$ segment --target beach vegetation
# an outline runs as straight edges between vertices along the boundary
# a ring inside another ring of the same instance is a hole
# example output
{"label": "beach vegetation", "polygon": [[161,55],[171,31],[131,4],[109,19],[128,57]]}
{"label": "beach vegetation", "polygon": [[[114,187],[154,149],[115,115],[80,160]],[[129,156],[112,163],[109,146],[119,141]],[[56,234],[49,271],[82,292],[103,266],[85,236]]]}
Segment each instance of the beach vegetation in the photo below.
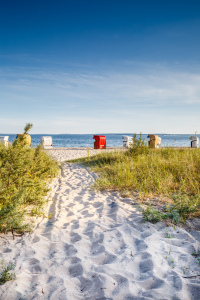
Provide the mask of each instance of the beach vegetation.
{"label": "beach vegetation", "polygon": [[197,257],[197,261],[200,265],[200,251],[198,251],[193,253],[192,252],[192,257],[193,255],[196,259]]}
{"label": "beach vegetation", "polygon": [[[25,146],[23,140],[23,134],[21,138],[17,139],[11,146],[7,147],[0,145],[0,232],[6,232],[10,231],[20,233],[32,229],[29,220],[31,215],[36,215],[41,214],[41,210],[45,202],[45,197],[48,193],[47,182],[58,174],[58,163],[45,153],[40,146],[33,148]],[[24,130],[24,134],[27,134],[32,126],[31,124],[27,124]]]}
{"label": "beach vegetation", "polygon": [[194,252],[193,251],[192,256],[196,257],[200,256],[200,251],[198,252]]}
{"label": "beach vegetation", "polygon": [[4,260],[1,261],[1,266],[0,281],[0,285],[1,285],[8,281],[12,280],[16,277],[15,273],[11,273],[10,271],[14,268],[14,264],[15,263],[11,262],[10,261],[8,265],[5,264]]}
{"label": "beach vegetation", "polygon": [[189,267],[185,266],[182,266],[181,268],[183,272],[183,274],[186,274],[186,271],[189,270]]}
{"label": "beach vegetation", "polygon": [[140,134],[139,140],[134,134],[133,141],[133,145],[125,151],[119,151],[107,152],[104,150],[98,155],[75,160],[75,161],[86,165],[99,174],[94,186],[100,190],[107,190],[118,191],[124,194],[128,194],[134,199],[138,201],[142,204],[142,210],[145,220],[152,222],[157,222],[163,220],[170,219],[174,223],[184,222],[188,217],[200,216],[200,149],[182,148],[149,148]]}
{"label": "beach vegetation", "polygon": [[165,234],[167,238],[172,238],[172,236],[169,232],[167,228],[166,227]]}
{"label": "beach vegetation", "polygon": [[174,260],[171,255],[171,247],[169,251],[168,251],[166,256],[165,257],[168,263],[171,267],[173,270],[175,268],[175,264]]}

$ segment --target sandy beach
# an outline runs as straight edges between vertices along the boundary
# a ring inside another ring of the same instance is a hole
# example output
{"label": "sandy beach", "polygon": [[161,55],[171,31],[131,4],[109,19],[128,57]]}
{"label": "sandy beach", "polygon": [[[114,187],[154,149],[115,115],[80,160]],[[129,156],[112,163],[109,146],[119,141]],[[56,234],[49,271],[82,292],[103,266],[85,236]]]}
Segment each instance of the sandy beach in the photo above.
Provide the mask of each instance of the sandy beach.
{"label": "sandy beach", "polygon": [[120,150],[120,151],[124,150],[125,152],[126,148],[120,147],[107,147],[107,149],[95,149],[91,147],[66,147],[68,148],[60,147],[56,147],[58,148],[54,148],[50,149],[44,151],[46,151],[59,162],[63,162],[67,160],[70,160],[95,155],[99,153],[101,153],[101,151],[111,152]]}
{"label": "sandy beach", "polygon": [[[163,223],[152,224],[148,222],[144,222],[139,207],[127,198],[122,198],[118,193],[110,192],[99,192],[92,189],[95,178],[94,174],[80,164],[63,163],[60,177],[53,180],[47,208],[49,218],[38,219],[34,231],[13,239],[11,234],[0,236],[0,260],[4,259],[5,263],[14,262],[16,279],[0,286],[0,299],[5,300],[39,299],[64,300],[98,299],[129,300],[200,300],[200,265],[192,253],[200,252],[200,231],[193,229],[187,230],[177,226],[168,227]],[[61,162],[71,159],[88,156],[88,150],[80,148],[58,149],[47,150],[52,156]],[[89,149],[89,156],[102,150]]]}

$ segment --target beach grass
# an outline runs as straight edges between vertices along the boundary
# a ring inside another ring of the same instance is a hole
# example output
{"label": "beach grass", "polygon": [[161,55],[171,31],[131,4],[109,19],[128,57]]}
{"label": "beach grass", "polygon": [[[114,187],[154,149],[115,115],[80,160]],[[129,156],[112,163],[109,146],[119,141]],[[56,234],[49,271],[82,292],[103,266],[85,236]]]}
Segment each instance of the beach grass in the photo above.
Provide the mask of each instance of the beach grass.
{"label": "beach grass", "polygon": [[[135,134],[133,141],[133,146],[125,151],[107,152],[103,150],[98,155],[77,160],[75,161],[87,165],[100,175],[96,180],[95,187],[100,190],[110,190],[119,191],[128,195],[137,195],[141,202],[146,203],[146,201],[162,204],[166,211],[159,215],[155,216],[157,220],[168,217],[170,213],[177,221],[177,213],[184,220],[190,216],[198,216],[200,211],[200,149],[180,148],[182,149],[172,148],[149,148],[141,137],[138,139]],[[156,213],[148,208],[149,212],[149,216]]]}
{"label": "beach grass", "polygon": [[42,150],[41,146],[34,148],[24,146],[23,139],[18,139],[12,146],[6,147],[0,144],[0,232],[7,232],[9,231],[21,233],[31,228],[28,216],[33,214],[36,215],[42,212],[42,208],[45,202],[45,197],[48,193],[47,180],[55,177],[58,173],[58,163],[54,160]]}

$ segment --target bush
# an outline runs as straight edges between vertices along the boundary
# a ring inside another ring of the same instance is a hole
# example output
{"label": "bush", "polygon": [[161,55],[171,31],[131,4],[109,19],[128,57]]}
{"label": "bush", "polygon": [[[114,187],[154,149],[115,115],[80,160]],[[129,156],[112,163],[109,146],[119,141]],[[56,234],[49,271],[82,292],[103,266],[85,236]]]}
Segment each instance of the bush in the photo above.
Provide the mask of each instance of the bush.
{"label": "bush", "polygon": [[15,274],[10,273],[10,272],[14,267],[14,263],[10,262],[8,262],[10,263],[6,266],[3,259],[1,263],[2,267],[2,272],[0,274],[0,285],[1,285],[8,281],[13,280],[15,278]]}
{"label": "bush", "polygon": [[133,137],[132,141],[133,139],[133,144],[129,148],[127,152],[128,155],[133,156],[137,156],[143,154],[147,154],[149,151],[149,149],[145,140],[142,139],[142,135],[141,133],[139,138],[138,139],[136,134],[135,133]]}
{"label": "bush", "polygon": [[41,145],[36,148],[25,147],[22,141],[18,140],[11,146],[7,148],[3,146],[0,147],[0,232],[15,231],[22,232],[26,230],[30,230],[30,224],[24,221],[25,214],[27,213],[27,208],[31,206],[39,208],[43,206],[44,202],[44,198],[48,191],[47,184],[47,179],[53,178],[58,172],[58,163],[55,161],[42,150]]}

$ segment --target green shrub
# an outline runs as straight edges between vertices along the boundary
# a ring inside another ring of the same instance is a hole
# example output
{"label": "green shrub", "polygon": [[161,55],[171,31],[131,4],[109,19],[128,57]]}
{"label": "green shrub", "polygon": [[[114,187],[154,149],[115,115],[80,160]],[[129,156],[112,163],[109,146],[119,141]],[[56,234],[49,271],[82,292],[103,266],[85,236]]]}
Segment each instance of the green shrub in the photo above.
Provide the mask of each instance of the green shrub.
{"label": "green shrub", "polygon": [[25,214],[27,214],[27,208],[31,206],[39,209],[44,203],[44,198],[47,194],[48,190],[47,185],[47,179],[53,178],[58,172],[58,164],[48,155],[42,150],[41,146],[34,148],[26,147],[19,141],[14,143],[14,145],[7,148],[3,146],[0,147],[0,231],[6,232],[11,230],[14,231],[22,232],[26,230],[30,230],[30,224],[24,221]]}
{"label": "green shrub", "polygon": [[129,148],[127,152],[127,155],[134,156],[140,155],[143,154],[147,154],[149,151],[149,149],[145,140],[142,139],[142,135],[141,133],[139,138],[138,139],[136,134],[135,133],[133,137],[132,141],[133,139],[133,144]]}
{"label": "green shrub", "polygon": [[6,266],[3,259],[1,263],[1,268],[2,270],[0,274],[0,285],[4,284],[6,282],[14,279],[15,278],[15,274],[10,273],[10,272],[13,268],[14,267],[14,263],[11,262]]}
{"label": "green shrub", "polygon": [[164,219],[164,214],[161,212],[155,209],[149,205],[148,204],[147,208],[143,208],[142,210],[142,213],[144,217],[144,221],[148,221],[152,223],[156,223]]}

